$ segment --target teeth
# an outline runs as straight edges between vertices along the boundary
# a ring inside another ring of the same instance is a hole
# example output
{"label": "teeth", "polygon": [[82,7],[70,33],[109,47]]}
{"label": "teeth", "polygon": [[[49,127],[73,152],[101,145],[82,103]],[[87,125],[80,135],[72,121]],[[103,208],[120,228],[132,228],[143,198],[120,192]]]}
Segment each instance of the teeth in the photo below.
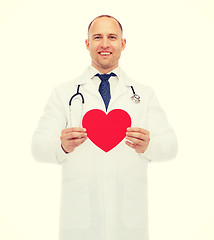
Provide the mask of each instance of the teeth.
{"label": "teeth", "polygon": [[99,54],[104,55],[110,55],[110,52],[102,52]]}

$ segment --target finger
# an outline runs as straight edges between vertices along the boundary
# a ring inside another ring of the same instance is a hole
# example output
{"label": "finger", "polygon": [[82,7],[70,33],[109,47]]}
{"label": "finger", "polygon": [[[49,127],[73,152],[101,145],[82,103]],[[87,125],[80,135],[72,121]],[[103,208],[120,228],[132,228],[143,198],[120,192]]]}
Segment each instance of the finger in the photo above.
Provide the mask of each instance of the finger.
{"label": "finger", "polygon": [[74,127],[70,128],[64,129],[63,128],[62,133],[66,134],[72,132],[86,132],[86,129],[84,128],[77,127]]}
{"label": "finger", "polygon": [[86,129],[85,128],[77,127],[73,127],[71,128],[70,128],[72,132],[86,132]]}
{"label": "finger", "polygon": [[127,132],[139,132],[144,134],[147,135],[149,134],[149,131],[145,129],[137,127],[129,127],[128,129],[127,127]]}
{"label": "finger", "polygon": [[138,132],[126,132],[126,136],[136,138],[142,140],[144,140],[146,136],[145,134]]}
{"label": "finger", "polygon": [[67,147],[70,147],[68,148],[72,147],[76,147],[80,145],[84,142],[86,142],[84,141],[88,138],[87,137],[85,138],[81,138],[70,140],[67,145]]}
{"label": "finger", "polygon": [[63,143],[61,145],[64,150],[64,151],[68,153],[69,152],[73,152],[75,148],[82,144],[83,143],[87,140],[87,136],[86,138],[76,139],[65,142],[61,142]]}
{"label": "finger", "polygon": [[72,141],[62,143],[63,149],[68,152],[74,151],[73,150],[84,142],[86,142],[84,141],[88,138],[83,138],[79,139],[71,140]]}
{"label": "finger", "polygon": [[126,139],[128,139],[132,141],[133,142],[135,142],[137,140],[144,142],[149,142],[150,141],[150,137],[147,135],[142,134],[138,134],[134,133],[135,134],[126,135]]}
{"label": "finger", "polygon": [[144,141],[142,140],[138,140],[140,139],[130,137],[126,137],[127,140],[131,141],[133,145],[136,145],[141,146],[142,145]]}
{"label": "finger", "polygon": [[87,133],[79,132],[71,132],[73,133],[68,133],[66,136],[66,137],[68,140],[82,138],[87,137]]}
{"label": "finger", "polygon": [[128,141],[125,141],[126,144],[130,147],[134,149],[138,148],[137,147],[137,145],[135,145]]}
{"label": "finger", "polygon": [[74,138],[78,138],[87,137],[87,133],[81,132],[72,132],[70,133],[71,132],[62,134],[60,138],[62,139],[60,140],[70,140]]}

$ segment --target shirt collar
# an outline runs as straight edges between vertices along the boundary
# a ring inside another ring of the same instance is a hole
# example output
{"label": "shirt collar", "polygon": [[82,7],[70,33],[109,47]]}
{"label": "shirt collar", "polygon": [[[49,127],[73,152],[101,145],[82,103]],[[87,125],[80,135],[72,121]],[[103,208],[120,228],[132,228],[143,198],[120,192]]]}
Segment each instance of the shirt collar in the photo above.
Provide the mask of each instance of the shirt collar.
{"label": "shirt collar", "polygon": [[[94,75],[96,75],[99,71],[96,69],[91,65],[90,65],[83,74],[82,76],[76,79],[76,85],[86,84],[88,81],[88,79],[92,79]],[[111,71],[118,75],[117,76],[118,80],[122,80],[122,81],[126,86],[130,86],[134,84],[132,80],[128,77],[121,67],[118,67]]]}
{"label": "shirt collar", "polygon": [[[90,65],[88,69],[89,76],[92,80],[94,76],[98,73],[103,74],[101,73],[95,68],[91,65]],[[114,69],[110,72],[108,72],[108,74],[112,72],[116,74],[118,79],[120,79],[121,74],[120,73],[120,68],[118,65],[118,67]]]}

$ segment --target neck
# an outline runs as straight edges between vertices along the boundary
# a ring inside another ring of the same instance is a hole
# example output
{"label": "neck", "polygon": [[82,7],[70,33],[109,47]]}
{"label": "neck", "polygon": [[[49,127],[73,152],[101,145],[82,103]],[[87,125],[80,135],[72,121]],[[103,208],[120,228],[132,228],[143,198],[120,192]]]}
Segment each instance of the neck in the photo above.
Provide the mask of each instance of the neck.
{"label": "neck", "polygon": [[113,67],[104,69],[97,66],[92,63],[92,66],[100,72],[100,73],[105,74],[106,74],[112,71],[116,68],[118,67],[118,65]]}

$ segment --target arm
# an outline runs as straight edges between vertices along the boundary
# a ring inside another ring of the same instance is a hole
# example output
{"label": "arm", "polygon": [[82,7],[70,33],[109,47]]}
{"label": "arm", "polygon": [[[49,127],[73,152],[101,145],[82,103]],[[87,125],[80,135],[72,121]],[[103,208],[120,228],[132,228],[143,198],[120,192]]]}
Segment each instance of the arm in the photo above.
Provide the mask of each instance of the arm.
{"label": "arm", "polygon": [[171,159],[175,157],[177,153],[177,140],[173,130],[172,129],[167,120],[167,118],[164,112],[160,106],[158,101],[153,91],[148,101],[147,114],[147,123],[146,121],[147,130],[140,128],[127,128],[127,139],[133,142],[126,142],[127,145],[135,149],[135,150],[139,155],[140,157],[148,162],[155,162],[167,160]]}
{"label": "arm", "polygon": [[[56,89],[52,93],[44,110],[44,112],[40,120],[37,128],[33,136],[32,141],[31,150],[32,148],[32,153],[35,159],[40,162],[61,163],[67,160],[68,156],[67,152],[71,152],[86,139],[85,133],[84,129],[80,128],[76,129],[77,128],[72,128],[66,129],[67,123],[66,110],[62,101]],[[83,136],[84,138],[80,140]]]}

